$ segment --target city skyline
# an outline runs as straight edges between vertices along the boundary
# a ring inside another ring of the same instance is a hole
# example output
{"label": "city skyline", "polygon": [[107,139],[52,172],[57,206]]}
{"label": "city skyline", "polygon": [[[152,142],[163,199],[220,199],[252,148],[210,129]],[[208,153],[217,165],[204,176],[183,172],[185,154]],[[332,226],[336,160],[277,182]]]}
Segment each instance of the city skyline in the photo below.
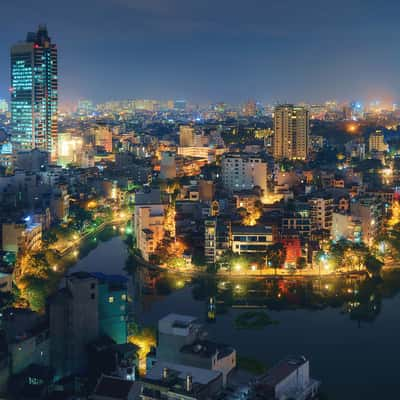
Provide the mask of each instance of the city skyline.
{"label": "city skyline", "polygon": [[393,27],[400,6],[393,1],[386,1],[386,7],[379,7],[378,2],[342,1],[322,5],[315,1],[306,2],[308,6],[294,12],[295,3],[289,0],[283,3],[250,1],[245,6],[235,1],[204,2],[198,4],[176,0],[165,6],[160,1],[89,0],[82,4],[74,0],[67,4],[54,4],[46,0],[34,7],[22,1],[3,5],[4,14],[9,16],[1,28],[3,40],[0,45],[0,97],[8,97],[10,70],[8,55],[10,46],[19,40],[24,40],[23,32],[35,30],[39,23],[46,23],[60,49],[60,100],[62,104],[87,97],[97,102],[127,98],[182,98],[198,103],[222,101],[240,103],[252,98],[262,101],[317,102],[330,98],[351,100],[355,99],[397,101],[399,85],[396,72],[400,66],[400,59],[395,49],[396,38],[400,34]]}

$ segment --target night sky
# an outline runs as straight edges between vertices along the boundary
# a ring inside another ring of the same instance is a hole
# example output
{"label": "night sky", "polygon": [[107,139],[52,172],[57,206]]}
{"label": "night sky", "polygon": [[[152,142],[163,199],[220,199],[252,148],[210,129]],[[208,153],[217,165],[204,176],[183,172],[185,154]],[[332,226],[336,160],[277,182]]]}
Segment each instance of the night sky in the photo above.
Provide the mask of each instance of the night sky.
{"label": "night sky", "polygon": [[296,0],[66,0],[0,0],[0,97],[8,97],[9,77],[9,48],[14,42],[24,39],[27,31],[36,30],[38,23],[46,23],[51,37],[59,46],[60,97],[63,102],[74,101],[80,98],[90,98],[97,102],[112,99],[134,98],[185,99],[196,102],[222,101],[237,103],[253,98],[262,101],[304,101],[316,102],[329,99],[345,100],[378,98],[398,101],[400,85],[400,0]]}

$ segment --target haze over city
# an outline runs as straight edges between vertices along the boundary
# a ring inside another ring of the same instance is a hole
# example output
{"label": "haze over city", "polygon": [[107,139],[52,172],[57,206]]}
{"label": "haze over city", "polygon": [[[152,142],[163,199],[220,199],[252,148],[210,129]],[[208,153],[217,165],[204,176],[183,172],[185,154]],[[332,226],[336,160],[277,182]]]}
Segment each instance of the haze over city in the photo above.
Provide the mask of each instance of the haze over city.
{"label": "haze over city", "polygon": [[400,306],[400,110],[399,1],[339,0],[335,1],[199,0],[0,0],[0,345],[0,397],[9,400],[367,400],[400,398],[399,368]]}
{"label": "haze over city", "polygon": [[251,98],[267,102],[297,101],[320,102],[328,99],[345,100],[385,100],[391,102],[397,101],[399,89],[400,54],[397,47],[400,37],[400,31],[397,27],[400,3],[393,0],[378,1],[344,0],[326,2],[306,0],[300,4],[295,1],[220,0],[216,1],[152,0],[103,0],[39,1],[1,1],[0,50],[0,97],[8,97],[9,62],[8,57],[10,44],[25,39],[24,32],[35,29],[38,23],[46,23],[53,39],[61,49],[59,63],[61,104],[83,98],[89,98],[96,102],[128,98],[182,98],[195,102],[225,101],[239,103]]}

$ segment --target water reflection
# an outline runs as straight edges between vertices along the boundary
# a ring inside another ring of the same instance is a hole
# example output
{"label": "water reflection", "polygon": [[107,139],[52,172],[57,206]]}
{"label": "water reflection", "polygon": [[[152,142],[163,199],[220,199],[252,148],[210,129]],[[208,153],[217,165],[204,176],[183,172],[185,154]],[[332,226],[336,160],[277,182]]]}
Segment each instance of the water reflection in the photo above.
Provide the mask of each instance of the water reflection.
{"label": "water reflection", "polygon": [[[400,322],[398,311],[400,306],[400,296],[394,297],[400,292],[400,272],[385,272],[380,280],[373,280],[363,277],[353,276],[348,279],[299,280],[295,279],[223,279],[206,276],[191,277],[168,273],[138,266],[132,253],[128,253],[126,244],[118,237],[103,243],[75,265],[74,269],[131,275],[134,287],[135,320],[143,326],[156,327],[158,320],[170,312],[188,314],[214,321],[206,328],[215,340],[235,346],[242,356],[258,360],[267,365],[272,365],[287,354],[306,354],[311,361],[313,374],[323,381],[323,387],[332,400],[396,398],[393,394],[399,393],[398,373]],[[259,330],[235,329],[235,321],[243,312],[243,308],[264,307],[271,319],[280,322]],[[214,311],[214,320],[209,311]],[[94,242],[90,247],[98,246]]]}
{"label": "water reflection", "polygon": [[273,279],[229,279],[210,276],[203,276],[189,277],[166,272],[153,271],[137,266],[130,266],[129,270],[135,274],[138,300],[143,302],[155,297],[166,296],[179,289],[189,286],[193,300],[204,302],[207,318],[213,320],[216,315],[223,314],[230,308],[267,308],[271,310],[294,310],[298,309],[319,310],[327,308],[337,308],[343,313],[348,314],[350,319],[359,322],[372,322],[377,318],[382,309],[382,300],[396,295],[400,290],[400,272],[395,271],[383,273],[382,278],[371,278],[364,276],[355,276],[344,278],[302,279],[295,278]]}

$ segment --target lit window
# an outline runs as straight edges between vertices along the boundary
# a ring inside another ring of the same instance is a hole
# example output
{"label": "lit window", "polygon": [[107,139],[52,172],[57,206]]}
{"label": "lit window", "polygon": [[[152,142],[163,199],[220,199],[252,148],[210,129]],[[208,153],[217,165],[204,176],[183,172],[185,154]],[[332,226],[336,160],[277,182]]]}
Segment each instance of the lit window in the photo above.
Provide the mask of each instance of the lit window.
{"label": "lit window", "polygon": [[110,302],[108,303],[113,303],[114,301],[114,297],[112,296],[110,296],[108,300]]}

